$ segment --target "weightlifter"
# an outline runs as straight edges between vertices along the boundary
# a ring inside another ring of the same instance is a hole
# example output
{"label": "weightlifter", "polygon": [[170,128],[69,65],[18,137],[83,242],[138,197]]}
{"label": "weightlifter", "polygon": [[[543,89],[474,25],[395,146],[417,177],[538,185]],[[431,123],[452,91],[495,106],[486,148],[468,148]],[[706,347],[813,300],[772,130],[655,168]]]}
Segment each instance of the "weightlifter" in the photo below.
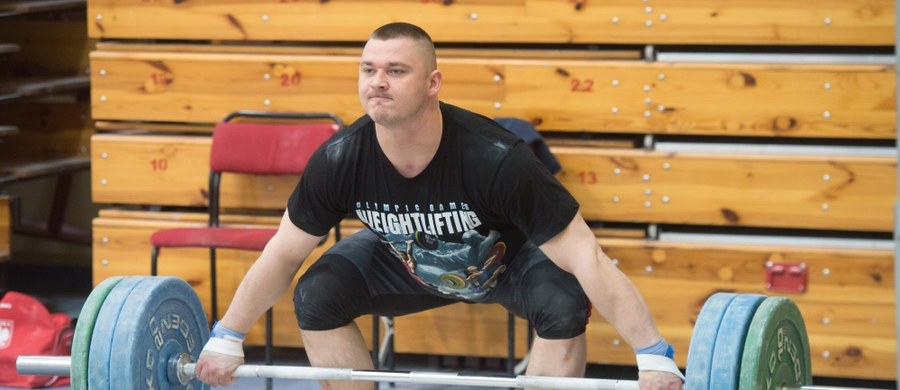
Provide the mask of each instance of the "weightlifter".
{"label": "weightlifter", "polygon": [[[310,159],[308,167],[291,196],[277,232],[241,282],[227,312],[215,326],[194,371],[200,380],[216,387],[233,383],[232,371],[243,362],[242,340],[249,327],[286,292],[304,261],[330,229],[348,215],[358,216],[368,228],[338,242],[301,276],[294,292],[295,313],[312,366],[372,369],[372,361],[354,318],[367,314],[398,316],[459,302],[498,303],[533,325],[536,330],[526,376],[584,376],[586,361],[585,329],[593,305],[636,352],[641,389],[680,389],[684,379],[673,360],[674,349],[659,335],[652,317],[637,290],[600,249],[593,234],[579,212],[579,204],[547,170],[524,143],[490,119],[439,101],[442,78],[431,37],[419,27],[404,23],[392,23],[374,30],[365,46],[359,67],[358,94],[366,114],[322,145]],[[325,389],[372,389],[371,382],[323,382]]]}

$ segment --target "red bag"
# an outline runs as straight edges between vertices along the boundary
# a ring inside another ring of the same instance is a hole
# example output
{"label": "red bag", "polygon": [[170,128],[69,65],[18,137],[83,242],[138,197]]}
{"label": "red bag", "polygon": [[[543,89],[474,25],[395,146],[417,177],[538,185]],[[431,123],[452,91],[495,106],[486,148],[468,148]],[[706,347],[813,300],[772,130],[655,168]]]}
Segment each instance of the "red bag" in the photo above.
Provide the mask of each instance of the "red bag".
{"label": "red bag", "polygon": [[71,318],[65,313],[49,313],[47,309],[40,301],[26,294],[10,291],[0,298],[0,386],[28,388],[69,385],[69,377],[19,375],[16,370],[16,360],[19,355],[70,355],[74,329],[71,324]]}

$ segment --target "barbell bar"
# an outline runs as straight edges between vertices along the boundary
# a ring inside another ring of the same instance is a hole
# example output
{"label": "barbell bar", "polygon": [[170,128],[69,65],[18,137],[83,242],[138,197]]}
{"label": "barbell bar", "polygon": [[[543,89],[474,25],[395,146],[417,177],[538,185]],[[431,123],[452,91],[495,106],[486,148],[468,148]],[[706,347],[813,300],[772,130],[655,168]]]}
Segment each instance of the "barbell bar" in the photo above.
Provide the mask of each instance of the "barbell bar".
{"label": "barbell bar", "polygon": [[[71,375],[73,390],[110,390],[146,388],[150,385],[160,389],[207,388],[193,377],[194,364],[209,336],[208,323],[198,296],[187,282],[173,277],[112,277],[100,283],[88,297],[77,322],[71,357],[65,359],[24,355],[16,362],[19,373],[29,375]],[[719,389],[820,389],[812,386],[809,344],[804,323],[797,306],[789,299],[752,294],[715,293],[705,302],[696,321],[687,356],[686,390]],[[241,366],[236,376],[325,380],[331,379],[468,385],[494,387],[546,387],[580,389],[637,389],[637,382],[587,378],[513,377],[482,377],[440,373],[423,373],[270,366]]]}
{"label": "barbell bar", "polygon": [[[604,389],[621,390],[638,389],[638,381],[588,378],[571,378],[540,376],[527,376],[505,377],[464,375],[453,373],[431,372],[364,370],[297,366],[242,365],[234,371],[234,377],[245,378],[269,378],[278,379],[364,381],[442,385],[514,388],[534,387],[539,388],[559,388],[575,390],[600,390]],[[24,355],[17,358],[17,371],[36,375],[69,376],[71,367],[71,356],[54,356]],[[187,354],[183,354],[168,365],[170,372],[168,374],[178,378],[179,384],[186,385],[194,378],[195,363],[189,363],[190,358]],[[799,387],[780,387],[781,390],[848,390],[842,387],[809,386]]]}
{"label": "barbell bar", "polygon": [[[234,377],[245,378],[263,378],[309,380],[363,381],[466,386],[516,388],[530,387],[543,388],[562,388],[576,390],[627,390],[638,389],[637,381],[585,378],[570,378],[539,376],[521,376],[511,377],[462,375],[453,373],[401,371],[366,370],[296,366],[241,365],[234,372]],[[17,371],[40,375],[68,376],[71,365],[70,357],[62,356],[20,356],[17,360]],[[178,378],[179,384],[186,385],[194,378],[195,363],[189,362],[190,358],[186,353],[167,364],[169,377]]]}

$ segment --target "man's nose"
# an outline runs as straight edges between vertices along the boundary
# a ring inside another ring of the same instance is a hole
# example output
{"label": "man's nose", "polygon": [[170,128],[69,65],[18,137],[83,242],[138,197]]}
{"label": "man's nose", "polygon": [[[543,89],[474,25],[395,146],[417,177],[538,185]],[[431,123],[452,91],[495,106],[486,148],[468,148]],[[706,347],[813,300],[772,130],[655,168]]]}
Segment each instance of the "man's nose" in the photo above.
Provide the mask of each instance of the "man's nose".
{"label": "man's nose", "polygon": [[387,80],[385,72],[381,71],[377,71],[372,78],[371,85],[373,88],[380,89],[385,89],[387,86]]}

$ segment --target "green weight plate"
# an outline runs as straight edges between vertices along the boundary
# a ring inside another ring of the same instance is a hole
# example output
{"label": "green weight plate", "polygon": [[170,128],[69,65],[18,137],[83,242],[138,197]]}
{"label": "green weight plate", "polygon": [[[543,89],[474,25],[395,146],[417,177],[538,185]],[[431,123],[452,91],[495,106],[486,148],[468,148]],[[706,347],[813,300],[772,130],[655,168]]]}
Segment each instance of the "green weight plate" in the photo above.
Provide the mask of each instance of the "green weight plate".
{"label": "green weight plate", "polygon": [[756,294],[741,294],[734,298],[728,307],[722,320],[716,338],[710,373],[710,389],[723,390],[738,390],[740,379],[740,363],[747,333],[755,313],[761,303],[765,300],[767,296]]}
{"label": "green weight plate", "polygon": [[709,384],[716,338],[723,318],[728,307],[738,294],[731,293],[715,293],[704,304],[696,321],[689,346],[686,373],[685,390],[710,390]]}
{"label": "green weight plate", "polygon": [[740,389],[777,389],[783,387],[800,387],[812,384],[812,379],[809,343],[805,325],[801,314],[795,303],[786,297],[772,297],[766,299],[757,310],[750,325],[741,361],[740,380]]}
{"label": "green weight plate", "polygon": [[169,372],[169,361],[187,353],[192,361],[196,361],[209,336],[209,326],[199,298],[190,285],[183,280],[172,277],[151,277],[143,279],[126,299],[122,306],[118,324],[115,329],[110,356],[110,380],[116,390],[163,389],[208,389],[209,387],[196,379],[185,385],[179,383],[175,374]]}
{"label": "green weight plate", "polygon": [[143,277],[125,277],[114,286],[101,306],[95,323],[90,342],[88,366],[88,390],[119,390],[110,383],[110,353],[114,331],[118,323],[122,306],[125,300]]}
{"label": "green weight plate", "polygon": [[78,316],[74,333],[71,351],[71,374],[70,381],[73,390],[88,390],[88,366],[90,342],[96,321],[103,303],[112,289],[118,284],[122,277],[111,277],[98,284],[88,296]]}

